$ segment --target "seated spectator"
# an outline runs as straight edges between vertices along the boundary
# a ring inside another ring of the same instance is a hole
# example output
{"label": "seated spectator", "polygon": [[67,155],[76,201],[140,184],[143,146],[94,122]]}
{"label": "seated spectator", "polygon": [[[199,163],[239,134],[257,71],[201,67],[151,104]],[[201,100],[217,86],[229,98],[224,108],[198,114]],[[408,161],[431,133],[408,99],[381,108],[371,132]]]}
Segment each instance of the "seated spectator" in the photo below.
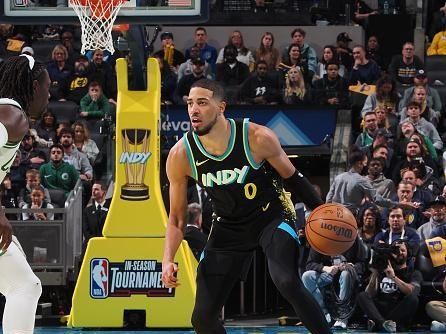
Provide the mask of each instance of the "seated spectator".
{"label": "seated spectator", "polygon": [[442,31],[437,32],[434,36],[432,41],[428,49],[427,50],[427,56],[440,55],[446,55],[446,23],[442,26]]}
{"label": "seated spectator", "polygon": [[62,129],[71,129],[71,123],[67,122],[61,122],[57,124],[56,133],[57,142],[59,142],[60,138],[60,133]]}
{"label": "seated spectator", "polygon": [[259,48],[255,52],[255,59],[257,62],[261,60],[265,61],[268,67],[268,71],[274,71],[278,67],[281,62],[281,57],[280,53],[278,49],[274,47],[274,38],[273,34],[269,32],[265,32],[262,36]]}
{"label": "seated spectator", "polygon": [[367,3],[366,1],[360,0],[355,0],[353,6],[352,11],[353,9],[353,21],[358,24],[363,26],[367,26],[367,23],[370,16],[378,14],[378,10],[373,10]]}
{"label": "seated spectator", "polygon": [[60,101],[72,101],[80,105],[80,101],[88,92],[90,82],[93,81],[89,72],[89,62],[87,57],[80,55],[76,60],[74,66],[74,72],[69,76],[61,83],[60,88],[58,95]]}
{"label": "seated spectator", "polygon": [[78,151],[85,153],[91,165],[93,165],[99,153],[99,150],[94,140],[90,139],[88,127],[81,121],[78,121],[73,124],[72,128],[74,132],[74,144]]}
{"label": "seated spectator", "polygon": [[354,63],[349,79],[349,85],[365,84],[372,85],[379,79],[381,75],[380,70],[377,64],[373,61],[366,58],[366,54],[365,50],[363,46],[358,45],[353,48],[353,53]]}
{"label": "seated spectator", "polygon": [[[197,27],[195,30],[194,45],[199,47],[200,51],[200,58],[206,61],[211,67],[213,73],[215,72],[217,56],[217,50],[212,46],[207,43],[208,37],[205,27]],[[187,49],[185,55],[186,59],[190,59],[190,49]]]}
{"label": "seated spectator", "polygon": [[[361,241],[358,237],[356,241],[350,249],[338,256],[329,256],[321,254],[311,248],[306,266],[306,270],[302,276],[302,281],[306,288],[314,297],[324,312],[327,322],[331,323],[331,309],[342,316],[337,318],[333,326],[335,328],[347,329],[350,311],[355,307],[355,298],[354,291],[359,277],[365,270],[365,261],[359,256],[359,245]],[[335,289],[340,291],[333,291],[337,297],[337,304],[326,304],[325,291],[330,291]],[[342,306],[343,313],[338,309]]]}
{"label": "seated spectator", "polygon": [[46,162],[47,156],[46,158],[46,153],[38,148],[33,136],[29,132],[23,137],[20,148],[21,156],[21,165],[28,169],[39,169],[42,164]]}
{"label": "seated spectator", "polygon": [[57,94],[60,86],[65,79],[72,74],[73,70],[72,66],[67,62],[68,58],[68,52],[66,48],[61,44],[57,44],[54,48],[52,52],[52,61],[47,65],[47,69],[51,82],[50,94],[53,99],[57,99],[58,98]]}
{"label": "seated spectator", "polygon": [[414,44],[410,42],[406,42],[403,46],[401,55],[395,55],[392,59],[390,66],[389,64],[388,72],[399,85],[407,86],[412,85],[413,79],[416,75],[417,71],[424,68],[424,64],[414,53]]}
{"label": "seated spectator", "polygon": [[12,183],[13,188],[15,189],[18,194],[19,189],[25,187],[26,181],[26,173],[27,169],[26,166],[21,164],[21,154],[19,149],[10,168],[9,173],[9,177]]}
{"label": "seated spectator", "polygon": [[42,179],[42,184],[45,188],[50,189],[59,189],[65,191],[65,197],[67,197],[70,191],[74,189],[76,183],[79,179],[79,174],[75,168],[71,165],[63,160],[64,153],[64,149],[62,145],[58,144],[54,144],[50,149],[50,161],[47,163],[42,165],[39,171]]}
{"label": "seated spectator", "polygon": [[[25,203],[22,209],[53,209],[54,207],[52,204],[45,201],[45,197],[44,192],[40,186],[36,186],[31,189],[30,197],[31,199],[31,204]],[[54,220],[54,214],[50,212],[45,213],[37,211],[39,212],[23,212],[22,215],[24,221],[29,220]]]}
{"label": "seated spectator", "polygon": [[176,49],[174,44],[174,40],[173,33],[168,31],[163,31],[160,35],[162,49],[154,53],[155,57],[165,60],[174,73],[177,73],[180,65],[185,62],[185,58],[182,52]]}
{"label": "seated spectator", "polygon": [[158,57],[154,57],[157,59],[161,74],[161,102],[167,105],[173,104],[174,100],[175,100],[174,93],[177,86],[177,77],[175,73],[171,69],[168,64],[164,59]]}
{"label": "seated spectator", "polygon": [[309,76],[308,65],[302,57],[301,55],[300,48],[298,44],[291,44],[288,49],[288,55],[282,58],[282,62],[279,64],[278,69],[282,71],[285,76],[290,68],[295,67],[299,69],[303,75],[304,79],[307,84],[311,84],[311,77]]}
{"label": "seated spectator", "polygon": [[436,150],[429,138],[416,131],[411,135],[410,139],[415,139],[419,140],[421,144],[422,144],[427,156],[428,156],[435,162],[437,161],[438,155]]}
{"label": "seated spectator", "polygon": [[84,119],[89,120],[98,120],[103,118],[107,115],[110,115],[111,110],[111,106],[108,98],[104,95],[101,84],[96,81],[92,81],[89,85],[88,92],[85,96],[81,98],[80,103],[80,111],[79,116]]}
{"label": "seated spectator", "polygon": [[408,167],[411,170],[413,170],[416,176],[416,183],[418,188],[425,190],[429,192],[435,196],[439,195],[441,192],[441,183],[438,177],[438,173],[435,165],[432,167],[428,166],[424,160],[420,159],[415,159],[409,162]]}
{"label": "seated spectator", "polygon": [[378,128],[384,130],[389,133],[390,137],[392,138],[396,138],[397,134],[397,130],[399,121],[397,116],[387,108],[383,106],[378,106],[373,110],[375,113],[377,120],[377,122]]}
{"label": "seated spectator", "polygon": [[432,232],[434,228],[442,226],[446,226],[446,200],[443,196],[438,196],[426,207],[428,215],[430,216],[429,221],[419,227],[417,231],[422,241],[432,238]]}
{"label": "seated spectator", "polygon": [[[255,61],[252,53],[244,44],[243,37],[240,31],[236,30],[231,33],[231,35],[228,40],[227,45],[232,45],[236,47],[237,51],[237,55],[236,60],[247,65],[250,71],[254,70]],[[217,64],[223,63],[225,61],[224,52],[225,48],[221,48],[219,52],[217,59]]]}
{"label": "seated spectator", "polygon": [[386,65],[384,61],[384,57],[381,51],[378,39],[375,35],[371,35],[368,39],[366,47],[366,55],[367,59],[373,60],[377,63],[381,70],[386,70],[388,66]]}
{"label": "seated spectator", "polygon": [[201,230],[202,218],[202,213],[200,204],[196,203],[192,203],[188,205],[187,212],[187,224],[185,230],[184,238],[187,242],[195,257],[198,262],[207,242],[207,235]]}
{"label": "seated spectator", "polygon": [[[425,307],[426,312],[429,317],[433,320],[430,326],[430,331],[434,333],[442,333],[446,332],[446,301],[432,300],[427,303]],[[442,282],[442,290],[446,295],[446,275]]]}
{"label": "seated spectator", "polygon": [[206,63],[203,59],[199,58],[195,58],[192,62],[192,73],[183,77],[179,81],[176,89],[174,95],[174,102],[177,104],[186,104],[190,89],[193,84],[197,81],[201,79],[205,79],[205,71],[204,73]]}
{"label": "seated spectator", "polygon": [[402,118],[402,122],[408,121],[412,122],[417,131],[431,140],[435,149],[440,150],[443,148],[443,143],[441,139],[437,130],[433,124],[425,118],[421,116],[422,108],[419,102],[415,101],[410,101],[407,106],[407,118]]}
{"label": "seated spectator", "polygon": [[280,95],[279,88],[276,84],[268,75],[268,69],[267,64],[264,60],[257,61],[255,72],[251,74],[249,78],[242,84],[240,91],[240,100],[242,103],[253,104],[276,104],[280,102]]}
{"label": "seated spectator", "polygon": [[290,104],[294,105],[303,104],[307,104],[311,102],[311,96],[310,91],[304,80],[303,76],[301,72],[298,68],[293,67],[289,69],[289,70],[285,80],[285,85],[283,93],[282,100],[284,104]]}
{"label": "seated spectator", "polygon": [[339,63],[345,67],[346,71],[346,72],[350,72],[353,66],[353,57],[352,50],[349,46],[349,43],[353,41],[352,40],[348,34],[347,32],[342,32],[338,34],[336,41],[336,52],[338,59]]}
{"label": "seated spectator", "polygon": [[388,179],[384,176],[383,172],[385,165],[385,161],[381,158],[373,158],[369,161],[368,168],[368,174],[367,176],[372,186],[376,191],[380,195],[384,198],[390,199],[396,192],[395,186],[392,180]]}
{"label": "seated spectator", "polygon": [[416,173],[410,169],[402,171],[401,176],[402,180],[411,183],[414,187],[412,199],[413,203],[419,203],[419,209],[423,212],[425,209],[434,199],[433,193],[428,189],[424,189],[421,187],[422,181]]}
{"label": "seated spectator", "polygon": [[[196,46],[192,46],[190,49],[190,58],[188,59],[179,66],[177,79],[178,83],[183,77],[187,75],[192,74],[192,69],[193,63],[196,59],[200,58],[200,49]],[[213,79],[211,68],[207,62],[205,61],[204,67],[204,71],[206,78],[211,79]]]}
{"label": "seated spectator", "polygon": [[31,205],[31,192],[32,188],[39,187],[43,190],[44,194],[44,198],[47,203],[51,203],[51,198],[48,189],[41,185],[41,180],[39,171],[35,169],[31,169],[26,172],[26,186],[23,188],[21,188],[18,194],[18,207],[22,208],[26,204]]}
{"label": "seated spectator", "polygon": [[413,99],[414,94],[413,94],[415,87],[420,86],[424,86],[426,94],[427,107],[428,107],[436,111],[442,111],[442,102],[438,90],[428,85],[428,78],[427,73],[424,69],[419,69],[416,73],[415,77],[413,78],[414,86],[410,87],[405,90],[402,98],[400,101],[398,109],[399,109],[398,113],[401,114],[401,110]]}
{"label": "seated spectator", "polygon": [[[17,191],[17,187],[14,187],[11,181],[10,175],[8,173],[4,178],[0,185],[0,202],[3,207],[7,209],[10,208],[19,208],[18,203]],[[16,214],[7,213],[5,215],[7,219],[12,220],[18,220],[18,215]]]}
{"label": "seated spectator", "polygon": [[406,119],[399,124],[399,130],[400,136],[396,140],[396,152],[399,157],[404,157],[407,144],[414,134],[420,135],[423,139],[422,143],[424,143],[424,147],[426,151],[431,156],[433,160],[436,160],[438,156],[436,150],[431,141],[428,137],[418,132],[414,125],[410,119]]}
{"label": "seated spectator", "polygon": [[361,113],[363,116],[366,112],[373,111],[378,107],[382,107],[386,110],[388,114],[392,114],[396,115],[398,111],[398,104],[399,100],[397,88],[395,81],[388,75],[384,75],[377,80],[376,85],[376,93],[371,93],[367,98],[362,109]]}
{"label": "seated spectator", "polygon": [[368,112],[363,115],[363,122],[364,124],[363,131],[357,138],[355,142],[355,145],[361,149],[365,149],[367,147],[371,145],[378,131],[377,119],[376,114],[372,111],[373,112]]}
{"label": "seated spectator", "polygon": [[64,46],[68,52],[68,56],[67,63],[73,66],[75,62],[75,61],[80,55],[80,50],[78,46],[74,41],[74,37],[72,32],[68,30],[66,30],[62,32],[61,37],[61,42]]}
{"label": "seated spectator", "polygon": [[379,209],[374,203],[367,201],[361,207],[358,213],[358,235],[361,240],[367,245],[370,250],[375,238],[378,233],[383,231],[382,227],[381,216]]}
{"label": "seated spectator", "polygon": [[313,100],[315,104],[327,105],[331,105],[336,106],[340,108],[348,108],[349,104],[349,99],[348,88],[346,80],[339,74],[339,64],[333,61],[329,61],[329,62],[325,64],[326,68],[326,72],[321,79],[314,81],[313,96]]}
{"label": "seated spectator", "polygon": [[[436,127],[438,126],[441,115],[439,111],[434,110],[427,105],[427,94],[426,90],[424,86],[416,86],[413,91],[413,96],[412,94],[411,101],[418,102],[421,108],[421,116],[431,123]],[[407,108],[402,108],[400,116],[402,120],[406,119],[407,115]]]}
{"label": "seated spectator", "polygon": [[224,62],[216,65],[216,80],[220,82],[225,86],[226,90],[227,98],[229,103],[234,103],[238,95],[239,87],[249,76],[249,69],[247,65],[241,62],[236,59],[238,52],[236,47],[232,45],[227,45],[224,49]]}
{"label": "seated spectator", "polygon": [[72,129],[62,129],[60,132],[60,143],[64,150],[63,160],[73,166],[79,174],[81,181],[91,181],[93,177],[93,170],[91,165],[85,153],[79,151],[74,145],[74,133]]}
{"label": "seated spectator", "polygon": [[93,51],[92,59],[89,64],[89,70],[92,81],[97,81],[100,85],[105,95],[110,103],[116,104],[117,92],[117,83],[116,74],[114,69],[108,62],[104,61],[104,51],[101,49],[97,49]]}
{"label": "seated spectator", "polygon": [[337,63],[338,65],[338,72],[339,76],[344,77],[345,77],[346,73],[346,69],[344,65],[340,64],[339,65],[338,57],[335,46],[330,45],[328,45],[324,47],[322,57],[320,61],[317,65],[317,69],[315,74],[313,77],[313,82],[316,80],[323,78],[326,73],[327,75],[327,64],[330,63]]}
{"label": "seated spectator", "polygon": [[[373,267],[369,268],[372,273],[368,284],[365,290],[359,294],[357,301],[361,309],[368,316],[368,327],[369,331],[373,331],[384,330],[385,332],[394,333],[397,331],[406,331],[410,325],[416,313],[419,300],[420,285],[423,279],[421,273],[407,265],[410,251],[403,241],[399,245],[399,255],[391,254],[391,259],[387,267],[382,272]],[[399,208],[391,212],[399,213],[402,216]]]}
{"label": "seated spectator", "polygon": [[297,44],[299,48],[300,52],[300,57],[303,63],[305,63],[308,68],[308,72],[306,76],[309,80],[308,82],[311,83],[313,75],[316,71],[317,63],[317,55],[315,50],[309,44],[305,43],[305,39],[306,33],[302,28],[296,28],[291,32],[292,44],[284,49],[282,53],[282,60],[286,59],[290,53],[290,49],[291,45]]}
{"label": "seated spectator", "polygon": [[33,129],[30,129],[30,133],[36,138],[36,141],[41,148],[49,148],[53,143],[57,141],[56,131],[57,125],[57,120],[55,116],[51,110],[47,110],[41,114],[41,118],[33,127]]}

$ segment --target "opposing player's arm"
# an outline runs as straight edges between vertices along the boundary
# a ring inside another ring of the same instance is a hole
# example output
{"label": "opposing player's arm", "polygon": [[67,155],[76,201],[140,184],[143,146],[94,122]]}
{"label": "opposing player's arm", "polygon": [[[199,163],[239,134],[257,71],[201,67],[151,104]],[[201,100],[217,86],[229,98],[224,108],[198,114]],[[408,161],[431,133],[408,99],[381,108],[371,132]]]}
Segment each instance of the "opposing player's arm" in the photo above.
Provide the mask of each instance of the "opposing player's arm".
{"label": "opposing player's arm", "polygon": [[301,174],[294,166],[289,159],[285,152],[282,148],[278,139],[274,132],[268,128],[254,123],[250,123],[249,138],[250,149],[256,161],[266,160],[279,174],[285,180],[285,187],[293,193],[296,193],[309,208],[312,209],[324,203],[322,200],[306,177]]}
{"label": "opposing player's arm", "polygon": [[174,287],[178,285],[177,279],[174,274],[179,270],[174,262],[174,258],[184,236],[184,230],[186,225],[188,176],[191,174],[186,153],[182,139],[171,149],[168,157],[166,166],[167,170],[167,174],[170,184],[169,197],[170,195],[170,212],[166,232],[164,253],[163,260],[163,274],[162,278],[166,287]]}

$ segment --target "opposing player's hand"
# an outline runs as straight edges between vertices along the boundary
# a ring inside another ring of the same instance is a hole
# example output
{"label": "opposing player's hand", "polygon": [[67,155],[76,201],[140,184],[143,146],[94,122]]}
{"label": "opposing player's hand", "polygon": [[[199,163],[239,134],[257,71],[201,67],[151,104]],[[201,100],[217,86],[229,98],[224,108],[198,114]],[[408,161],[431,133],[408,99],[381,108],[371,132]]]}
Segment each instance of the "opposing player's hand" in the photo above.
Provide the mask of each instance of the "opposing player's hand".
{"label": "opposing player's hand", "polygon": [[7,218],[2,214],[0,216],[0,235],[1,239],[0,244],[0,251],[1,253],[6,252],[12,240],[12,227]]}
{"label": "opposing player's hand", "polygon": [[178,280],[176,276],[175,278],[175,273],[178,272],[178,267],[175,263],[171,262],[167,262],[169,263],[163,263],[162,266],[162,280],[165,286],[169,288],[173,288],[179,286]]}

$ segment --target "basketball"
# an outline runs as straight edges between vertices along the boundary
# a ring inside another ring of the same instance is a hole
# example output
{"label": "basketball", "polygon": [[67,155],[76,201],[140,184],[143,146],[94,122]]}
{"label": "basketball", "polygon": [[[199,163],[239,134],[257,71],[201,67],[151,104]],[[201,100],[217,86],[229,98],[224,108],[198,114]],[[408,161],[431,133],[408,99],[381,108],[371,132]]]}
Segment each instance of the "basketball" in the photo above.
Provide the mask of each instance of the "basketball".
{"label": "basketball", "polygon": [[346,208],[343,205],[335,203],[327,203],[315,208],[308,218],[305,227],[305,235],[311,247],[319,253],[331,256],[340,255],[349,249],[353,244],[357,235],[357,224],[354,215]]}

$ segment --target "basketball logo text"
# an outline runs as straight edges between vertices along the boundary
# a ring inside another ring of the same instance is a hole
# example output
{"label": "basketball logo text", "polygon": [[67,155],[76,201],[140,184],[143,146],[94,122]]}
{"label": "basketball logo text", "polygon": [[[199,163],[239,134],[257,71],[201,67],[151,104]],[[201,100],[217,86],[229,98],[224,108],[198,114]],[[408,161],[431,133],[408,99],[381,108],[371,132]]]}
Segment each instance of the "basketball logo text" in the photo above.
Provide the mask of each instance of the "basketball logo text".
{"label": "basketball logo text", "polygon": [[243,184],[249,171],[250,167],[245,165],[241,169],[235,168],[232,170],[228,169],[226,170],[218,171],[214,174],[209,172],[205,174],[202,174],[202,182],[204,187],[213,187],[215,183],[215,185],[226,185],[231,184],[235,182],[241,184]]}
{"label": "basketball logo text", "polygon": [[343,236],[348,239],[351,239],[352,235],[353,234],[351,229],[347,229],[343,227],[335,226],[331,224],[323,222],[321,222],[321,228],[327,230],[332,231],[338,236]]}

